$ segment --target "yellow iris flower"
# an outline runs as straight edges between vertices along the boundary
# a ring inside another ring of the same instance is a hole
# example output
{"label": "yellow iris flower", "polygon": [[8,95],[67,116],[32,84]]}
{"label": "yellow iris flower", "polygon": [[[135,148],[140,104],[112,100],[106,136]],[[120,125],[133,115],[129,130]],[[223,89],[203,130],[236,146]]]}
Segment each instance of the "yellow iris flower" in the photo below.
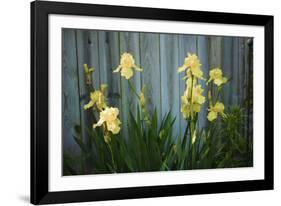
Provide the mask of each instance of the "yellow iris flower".
{"label": "yellow iris flower", "polygon": [[133,57],[130,53],[124,53],[121,55],[120,64],[113,72],[115,73],[117,72],[121,72],[121,76],[125,77],[125,79],[130,79],[133,75],[133,68],[135,68],[135,70],[140,71],[140,72],[144,70],[135,65],[135,61]]}
{"label": "yellow iris flower", "polygon": [[[201,108],[201,105],[205,103],[205,98],[202,94],[203,92],[203,88],[202,90],[201,85],[195,85],[195,80],[192,87],[191,79],[189,77],[186,82],[186,89],[182,97],[181,98],[182,105],[181,106],[181,111],[185,119],[189,118],[192,115],[191,112],[196,112],[196,113],[200,112]],[[191,98],[191,94],[192,92],[192,96]]]}
{"label": "yellow iris flower", "polygon": [[185,57],[184,62],[182,66],[177,69],[178,73],[185,71],[186,71],[186,76],[189,77],[191,76],[191,74],[200,79],[203,79],[203,73],[201,69],[201,64],[199,59],[196,54],[194,54],[188,53],[186,59]]}
{"label": "yellow iris flower", "polygon": [[223,116],[225,116],[224,111],[224,104],[220,102],[217,102],[215,105],[210,107],[210,109],[208,109],[209,112],[207,117],[209,121],[212,121],[216,119],[219,113],[220,114]]}
{"label": "yellow iris flower", "polygon": [[100,110],[101,110],[107,107],[105,100],[105,98],[104,94],[107,87],[107,85],[105,84],[101,84],[100,86],[100,90],[96,90],[96,91],[90,93],[90,100],[85,106],[84,104],[84,109],[86,110],[94,106],[94,105]]}
{"label": "yellow iris flower", "polygon": [[119,119],[118,118],[119,111],[118,108],[111,107],[107,107],[102,111],[100,113],[100,117],[99,121],[95,124],[92,126],[95,128],[103,125],[104,123],[105,125],[107,130],[113,133],[114,134],[118,134],[120,130],[120,125],[121,123]]}
{"label": "yellow iris flower", "polygon": [[181,112],[182,114],[185,119],[189,118],[191,114],[190,105],[188,102],[185,104],[183,102],[183,97],[182,95],[182,99]]}
{"label": "yellow iris flower", "polygon": [[214,83],[215,84],[218,86],[222,86],[221,85],[226,83],[227,82],[227,78],[222,76],[224,75],[223,74],[221,69],[219,68],[215,68],[211,70],[210,71],[209,73],[210,77],[207,83],[211,82],[213,79]]}
{"label": "yellow iris flower", "polygon": [[202,94],[204,90],[201,87],[201,85],[198,85],[194,87],[192,93],[192,103],[194,104],[198,104],[200,105],[204,103],[205,102],[205,98]]}

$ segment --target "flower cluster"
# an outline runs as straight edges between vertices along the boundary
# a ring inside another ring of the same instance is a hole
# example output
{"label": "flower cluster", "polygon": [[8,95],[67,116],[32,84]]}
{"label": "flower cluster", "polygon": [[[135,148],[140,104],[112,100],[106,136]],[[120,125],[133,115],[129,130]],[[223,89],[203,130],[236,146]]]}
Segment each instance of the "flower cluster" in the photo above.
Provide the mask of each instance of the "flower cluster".
{"label": "flower cluster", "polygon": [[197,79],[203,79],[203,73],[201,69],[201,64],[199,58],[194,54],[192,54],[188,53],[186,59],[185,57],[184,64],[180,67],[178,68],[178,72],[181,72],[186,71],[185,79],[186,87],[184,93],[181,97],[181,103],[182,101],[181,110],[182,114],[185,119],[190,118],[194,118],[193,117],[195,113],[199,113],[201,109],[201,105],[205,103],[205,97],[202,95],[203,91],[201,85],[197,84]]}
{"label": "flower cluster", "polygon": [[[186,71],[184,78],[186,84],[186,88],[183,95],[181,97],[181,110],[182,114],[185,119],[193,118],[194,114],[199,113],[201,109],[201,107],[205,102],[205,98],[203,95],[203,91],[201,85],[197,84],[198,79],[204,80],[203,73],[201,69],[201,64],[199,59],[196,54],[192,54],[188,53],[186,57],[182,66],[178,68],[178,72]],[[224,111],[224,104],[221,102],[219,102],[216,97],[214,104],[212,98],[212,89],[208,92],[210,107],[209,105],[207,119],[210,121],[217,119],[218,115],[225,116]],[[217,88],[217,98],[219,95],[220,91],[223,84],[227,83],[228,79],[223,76],[223,71],[219,68],[215,68],[210,70],[209,74],[209,78],[206,84],[213,83]]]}
{"label": "flower cluster", "polygon": [[[203,72],[201,69],[201,62],[196,54],[187,53],[182,66],[177,69],[178,73],[185,72],[183,80],[185,81],[185,90],[181,98],[181,112],[184,118],[193,121],[192,136],[192,143],[194,143],[196,138],[196,123],[197,119],[196,116],[201,110],[203,104],[205,103],[206,99],[203,94],[204,90],[198,80],[200,79],[205,81]],[[108,106],[106,102],[105,93],[107,85],[101,84],[99,90],[95,90],[90,93],[90,101],[84,105],[84,110],[91,108],[99,112],[99,121],[93,125],[94,128],[102,126],[104,133],[104,138],[107,143],[110,142],[111,134],[118,134],[120,131],[120,126],[121,122],[118,118],[119,112],[118,108]],[[144,70],[135,65],[135,61],[133,55],[125,52],[121,56],[119,65],[113,72],[115,73],[120,72],[121,76],[127,80],[130,87],[137,97],[143,114],[144,119],[148,124],[150,119],[146,108],[145,87],[144,85],[139,93],[129,79],[133,77],[134,73],[133,69],[140,71]],[[208,94],[209,98],[209,105],[207,118],[210,122],[216,120],[219,114],[224,118],[224,106],[221,101],[220,103],[216,97],[215,102],[212,101],[212,95],[213,89],[211,89]],[[227,83],[227,78],[223,76],[222,70],[219,68],[215,68],[210,70],[207,84],[212,83],[217,87],[217,98],[223,84]],[[91,84],[91,74],[94,70],[93,68],[89,68],[85,63],[84,70],[87,80],[86,84]]]}
{"label": "flower cluster", "polygon": [[[209,91],[209,101],[210,105],[208,109],[209,112],[207,118],[210,122],[216,119],[217,119],[219,113],[222,117],[225,117],[224,110],[224,104],[216,99],[215,100],[214,104],[213,106],[211,91]],[[209,79],[207,82],[208,83],[212,82],[218,87],[217,92],[217,96],[218,96],[221,90],[221,86],[226,83],[228,82],[227,78],[223,76],[223,73],[221,69],[219,68],[213,68],[215,69],[211,69],[209,73],[210,78]]]}
{"label": "flower cluster", "polygon": [[[119,109],[114,107],[109,107],[106,102],[105,93],[107,85],[101,84],[99,90],[95,90],[90,93],[90,100],[84,107],[85,110],[91,108],[99,111],[99,118],[98,122],[93,125],[93,128],[99,127],[103,128],[104,135],[104,139],[106,143],[110,143],[112,134],[118,134],[120,131],[120,126],[121,122],[118,117],[119,113]],[[135,61],[133,57],[130,53],[122,53],[119,66],[113,71],[115,73],[120,72],[123,77],[128,80],[129,84],[137,95],[138,99],[139,99],[140,105],[143,111],[146,111],[145,106],[146,102],[144,94],[144,86],[142,89],[139,96],[136,92],[135,88],[131,85],[130,78],[134,75],[133,68],[138,71],[144,71],[140,67],[136,66]],[[84,71],[86,78],[86,83],[91,85],[91,74],[94,70],[93,68],[89,69],[87,64],[84,64]]]}
{"label": "flower cluster", "polygon": [[103,126],[104,134],[104,139],[106,143],[109,143],[111,139],[111,134],[118,134],[120,130],[120,126],[121,122],[118,118],[119,111],[118,108],[110,107],[108,107],[106,102],[105,93],[107,86],[106,84],[101,84],[100,86],[100,90],[96,90],[90,93],[90,101],[86,104],[84,105],[84,109],[86,110],[90,108],[96,109],[100,112],[99,115],[100,119],[99,120],[96,124],[93,124],[93,128]]}

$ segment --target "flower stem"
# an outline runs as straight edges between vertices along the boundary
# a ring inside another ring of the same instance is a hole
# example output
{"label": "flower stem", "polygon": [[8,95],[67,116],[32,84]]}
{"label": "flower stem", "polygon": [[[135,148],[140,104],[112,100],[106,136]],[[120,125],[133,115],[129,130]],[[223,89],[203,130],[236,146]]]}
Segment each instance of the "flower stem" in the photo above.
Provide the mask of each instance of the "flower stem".
{"label": "flower stem", "polygon": [[140,98],[140,97],[136,91],[135,87],[133,85],[129,79],[128,81],[129,85],[134,94],[138,97],[139,100]]}
{"label": "flower stem", "polygon": [[190,110],[191,114],[191,120],[193,120],[193,101],[192,103],[193,99],[193,83],[194,79],[192,74],[191,79],[191,99],[190,103],[191,101],[190,106],[190,108],[191,112]]}
{"label": "flower stem", "polygon": [[114,160],[112,148],[110,144],[111,143],[108,143],[109,151],[110,149],[111,158],[113,166],[115,172],[115,174],[117,170],[116,165]]}
{"label": "flower stem", "polygon": [[217,103],[218,99],[221,89],[221,87],[218,87],[218,89],[215,100],[215,105]]}
{"label": "flower stem", "polygon": [[196,139],[197,138],[193,136],[196,135],[196,122],[193,120],[191,120],[190,129],[191,147],[191,168],[194,169],[195,167],[195,148],[196,148],[194,144],[195,144]]}

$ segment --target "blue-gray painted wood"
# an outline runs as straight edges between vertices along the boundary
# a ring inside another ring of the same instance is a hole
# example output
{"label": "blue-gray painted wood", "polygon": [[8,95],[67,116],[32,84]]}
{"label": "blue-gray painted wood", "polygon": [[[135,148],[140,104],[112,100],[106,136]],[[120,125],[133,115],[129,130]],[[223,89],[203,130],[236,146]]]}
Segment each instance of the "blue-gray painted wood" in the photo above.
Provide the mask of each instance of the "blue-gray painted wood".
{"label": "blue-gray painted wood", "polygon": [[240,37],[239,40],[239,52],[238,50],[239,58],[239,70],[237,76],[238,74],[238,86],[239,94],[238,92],[239,98],[239,105],[242,106],[243,106],[244,99],[245,95],[244,85],[245,83],[244,79],[245,75],[245,67],[244,63],[245,59],[245,53],[244,55],[245,50],[245,46],[244,41],[245,38]]}
{"label": "blue-gray painted wood", "polygon": [[[69,30],[63,31],[63,117],[64,149],[69,148],[72,150],[78,149],[72,138],[73,126],[83,124],[92,124],[91,120],[87,120],[87,116],[82,107],[86,101],[82,99],[90,91],[87,91],[83,77],[83,64],[85,63],[98,69],[93,74],[93,85],[97,90],[100,84],[104,83],[108,85],[108,102],[110,106],[118,107],[120,111],[120,118],[122,122],[122,134],[127,135],[125,127],[128,119],[128,115],[129,107],[135,114],[138,103],[138,101],[130,90],[127,80],[121,78],[120,73],[111,73],[119,64],[121,54],[125,52],[131,53],[134,57],[136,64],[144,69],[144,72],[134,71],[134,76],[131,80],[136,88],[137,92],[140,92],[141,86],[146,84],[146,96],[149,112],[152,113],[153,108],[156,107],[158,112],[158,118],[162,117],[171,109],[172,115],[177,117],[174,127],[175,133],[182,136],[186,126],[186,120],[184,120],[180,111],[181,103],[181,96],[185,89],[185,83],[182,79],[184,73],[178,74],[176,71],[178,67],[182,65],[188,52],[195,53],[199,56],[202,65],[201,68],[204,73],[204,77],[207,79],[211,68],[218,67],[222,68],[224,75],[232,80],[223,87],[222,96],[222,100],[226,107],[230,105],[245,105],[249,98],[251,91],[249,91],[249,81],[252,77],[252,68],[249,57],[250,49],[246,42],[247,38],[237,37],[223,37],[192,35],[181,35],[142,33],[76,30]],[[205,127],[208,123],[206,118],[208,105],[207,98],[207,90],[204,81],[200,81],[205,91],[206,102],[202,107],[199,117],[199,127]],[[81,100],[79,103],[79,96]]]}
{"label": "blue-gray painted wood", "polygon": [[74,141],[73,136],[75,133],[74,128],[76,125],[80,125],[81,119],[80,120],[79,89],[77,69],[77,60],[76,39],[76,35],[74,30],[69,30],[63,29],[63,40],[62,51],[63,55],[62,69],[63,74],[62,77],[62,111],[63,117],[62,115],[63,133],[63,145],[64,150],[72,151],[74,154],[78,154],[80,150],[78,146]]}
{"label": "blue-gray painted wood", "polygon": [[231,91],[232,95],[231,102],[233,105],[238,105],[239,103],[239,90],[238,92],[239,84],[239,80],[238,76],[239,68],[239,38],[237,37],[233,37],[232,42],[233,40],[233,47],[232,64],[232,74],[231,87]]}
{"label": "blue-gray painted wood", "polygon": [[92,84],[94,88],[95,89],[99,89],[100,83],[100,72],[99,57],[99,53],[98,42],[99,44],[98,36],[98,32],[96,31],[91,30],[90,32],[89,30],[87,37],[87,46],[88,58],[88,62],[84,62],[87,64],[88,64],[89,68],[94,67],[95,69],[95,70],[92,74]]}
{"label": "blue-gray painted wood", "polygon": [[145,72],[141,75],[142,79],[142,85],[146,85],[146,97],[148,110],[151,115],[156,106],[158,114],[158,119],[162,118],[161,117],[161,87],[158,86],[161,85],[161,81],[160,58],[160,51],[159,42],[160,44],[159,34],[147,33],[141,33],[140,36],[141,66]]}
{"label": "blue-gray painted wood", "polygon": [[178,60],[178,36],[170,34],[160,34],[160,56],[161,78],[161,82],[163,82],[161,85],[161,98],[162,116],[166,115],[169,112],[171,112],[172,116],[176,118],[174,125],[174,136],[179,135],[180,125],[180,120],[177,114],[178,114],[180,106],[180,102],[176,101],[179,97],[179,80],[180,80],[178,72],[177,74]]}
{"label": "blue-gray painted wood", "polygon": [[[206,81],[209,75],[209,44],[208,37],[204,36],[198,36],[197,39],[197,44],[198,56],[200,60],[201,64],[201,70],[202,70],[204,74],[204,79],[205,77]],[[208,113],[207,111],[209,103],[208,104],[207,92],[208,94],[206,82],[203,80],[199,80],[199,82],[204,90],[203,94],[206,98],[206,100],[204,104],[202,105],[201,110],[201,111],[198,116],[199,122],[199,127],[202,128],[206,127],[207,125],[207,118],[206,118]]]}
{"label": "blue-gray painted wood", "polygon": [[79,93],[80,105],[81,125],[81,134],[84,141],[85,142],[89,139],[88,136],[87,128],[90,128],[93,123],[93,119],[91,118],[91,114],[88,110],[84,110],[84,105],[88,103],[90,99],[89,95],[91,91],[89,87],[86,83],[84,68],[84,64],[89,64],[92,55],[89,51],[89,33],[90,31],[81,30],[77,30],[76,33],[77,58],[77,70],[79,81]]}
{"label": "blue-gray painted wood", "polygon": [[231,85],[233,81],[232,78],[233,74],[232,74],[233,48],[233,44],[232,37],[224,37],[223,40],[223,45],[222,62],[222,66],[224,75],[229,81],[230,82],[223,86],[222,91],[222,98],[226,108],[230,107],[232,95],[231,89]]}
{"label": "blue-gray painted wood", "polygon": [[217,68],[221,68],[222,70],[222,37],[214,36],[210,36],[209,39],[210,43],[209,44],[210,48],[209,53],[209,67],[210,69]]}
{"label": "blue-gray painted wood", "polygon": [[107,90],[108,94],[108,98],[107,99],[110,106],[118,107],[120,110],[121,104],[122,106],[120,95],[121,97],[120,78],[121,80],[120,73],[113,73],[113,71],[119,64],[120,57],[119,42],[119,33],[117,32],[110,32],[100,31],[98,32],[99,44],[99,49],[100,83],[103,84],[107,84],[108,86]]}
{"label": "blue-gray painted wood", "polygon": [[[127,126],[124,125],[128,122],[129,114],[129,109],[130,109],[132,113],[136,115],[137,109],[138,105],[139,107],[139,102],[136,96],[133,92],[129,86],[128,80],[126,80],[123,76],[121,79],[122,101],[122,105],[121,109],[122,113],[122,121],[124,126],[122,131],[127,137]],[[125,32],[120,32],[120,55],[124,54],[123,53],[127,52],[133,55],[135,62],[136,66],[140,66],[140,45],[139,47],[140,38],[139,33]],[[130,80],[134,86],[137,92],[139,93],[141,89],[141,76],[142,74],[138,71],[134,70],[134,74],[132,78]]]}

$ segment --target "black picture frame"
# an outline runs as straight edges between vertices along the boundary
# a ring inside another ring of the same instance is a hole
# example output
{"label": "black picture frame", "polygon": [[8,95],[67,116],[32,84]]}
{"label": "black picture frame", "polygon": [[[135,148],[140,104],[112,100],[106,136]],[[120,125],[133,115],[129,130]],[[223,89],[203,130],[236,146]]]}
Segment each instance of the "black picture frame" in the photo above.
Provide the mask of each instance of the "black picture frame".
{"label": "black picture frame", "polygon": [[[31,184],[31,203],[36,204],[65,203],[69,202],[92,201],[122,199],[154,197],[218,193],[273,189],[274,182],[273,173],[273,99],[273,16],[242,14],[210,12],[146,8],[86,4],[55,2],[35,1],[31,3]],[[265,132],[264,136],[265,140],[264,153],[265,164],[264,169],[265,176],[264,180],[255,180],[209,183],[156,186],[125,188],[84,190],[53,192],[49,192],[48,187],[48,136],[49,132],[48,127],[49,100],[48,91],[49,86],[48,71],[48,14],[80,15],[87,16],[116,17],[123,18],[145,19],[215,23],[264,26],[265,30],[265,43],[264,52],[265,62],[264,67],[265,71],[265,75],[264,79],[265,83]]]}

